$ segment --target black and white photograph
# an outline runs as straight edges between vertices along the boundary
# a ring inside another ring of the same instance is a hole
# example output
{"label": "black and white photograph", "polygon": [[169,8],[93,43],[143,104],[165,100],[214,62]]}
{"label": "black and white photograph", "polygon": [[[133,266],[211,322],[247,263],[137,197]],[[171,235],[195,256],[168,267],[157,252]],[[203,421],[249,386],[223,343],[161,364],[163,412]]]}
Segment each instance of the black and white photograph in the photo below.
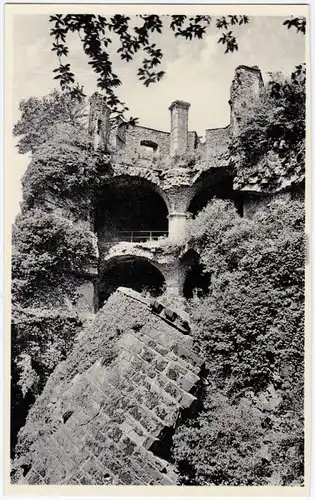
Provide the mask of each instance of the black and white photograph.
{"label": "black and white photograph", "polygon": [[306,391],[309,387],[306,348],[310,325],[310,258],[308,247],[310,234],[309,43],[308,5],[158,5],[6,4],[6,106],[7,110],[6,193],[9,301],[7,342],[8,372],[8,481],[12,487],[48,487],[58,486],[89,487],[163,486],[161,493],[173,487],[242,487],[289,488],[304,496],[309,485],[310,428]]}

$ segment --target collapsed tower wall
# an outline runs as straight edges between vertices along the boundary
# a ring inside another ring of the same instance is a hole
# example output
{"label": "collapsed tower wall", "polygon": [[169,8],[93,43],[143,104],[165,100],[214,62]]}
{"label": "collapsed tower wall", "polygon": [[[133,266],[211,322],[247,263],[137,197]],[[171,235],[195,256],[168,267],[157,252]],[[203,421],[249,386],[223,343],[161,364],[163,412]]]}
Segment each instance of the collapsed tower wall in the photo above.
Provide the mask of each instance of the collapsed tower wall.
{"label": "collapsed tower wall", "polygon": [[18,448],[20,452],[15,465],[19,484],[81,484],[176,485],[176,472],[161,453],[167,449],[172,432],[181,417],[192,412],[198,401],[198,389],[204,363],[193,350],[188,321],[181,314],[166,308],[159,301],[148,301],[132,290],[120,288],[109,300],[88,330],[83,332],[65,361],[59,365],[48,381],[42,394],[31,409],[25,427],[21,430]]}

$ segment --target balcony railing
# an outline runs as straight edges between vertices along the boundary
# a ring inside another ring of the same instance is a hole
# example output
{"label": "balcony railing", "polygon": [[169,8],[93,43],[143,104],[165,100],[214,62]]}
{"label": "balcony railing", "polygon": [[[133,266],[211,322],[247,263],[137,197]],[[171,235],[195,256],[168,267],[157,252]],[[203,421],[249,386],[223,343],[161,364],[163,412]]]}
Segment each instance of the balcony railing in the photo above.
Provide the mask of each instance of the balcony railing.
{"label": "balcony railing", "polygon": [[140,230],[138,231],[121,231],[110,241],[116,243],[124,241],[129,242],[142,243],[140,242],[154,241],[158,240],[162,238],[168,238],[168,231],[150,231]]}

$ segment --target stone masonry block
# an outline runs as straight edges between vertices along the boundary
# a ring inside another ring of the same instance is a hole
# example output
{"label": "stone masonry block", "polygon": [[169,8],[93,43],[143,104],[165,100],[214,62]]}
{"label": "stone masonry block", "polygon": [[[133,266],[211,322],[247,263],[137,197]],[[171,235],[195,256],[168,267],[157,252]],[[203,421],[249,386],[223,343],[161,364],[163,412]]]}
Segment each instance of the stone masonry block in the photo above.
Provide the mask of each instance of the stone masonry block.
{"label": "stone masonry block", "polygon": [[153,351],[145,346],[142,349],[141,354],[141,358],[147,362],[147,363],[151,363],[153,360],[155,356],[154,351]]}
{"label": "stone masonry block", "polygon": [[137,432],[132,429],[128,432],[128,437],[137,445],[142,446],[146,439],[146,437],[142,435],[141,437]]}
{"label": "stone masonry block", "polygon": [[44,479],[46,475],[47,469],[45,465],[45,463],[43,463],[39,456],[38,456],[36,460],[33,462],[32,466],[35,471],[40,475],[41,479]]}
{"label": "stone masonry block", "polygon": [[190,408],[192,404],[196,401],[196,398],[190,394],[188,393],[184,393],[181,398],[180,403],[183,408]]}
{"label": "stone masonry block", "polygon": [[160,372],[163,372],[165,369],[167,365],[168,364],[166,360],[160,359],[156,362],[155,368]]}
{"label": "stone masonry block", "polygon": [[187,372],[188,371],[186,367],[181,363],[174,363],[173,366],[174,370],[175,370],[182,375],[185,375]]}
{"label": "stone masonry block", "polygon": [[49,480],[49,484],[58,485],[60,485],[67,476],[70,476],[66,468],[60,461],[56,461],[53,467],[49,468],[47,472],[47,479]]}
{"label": "stone masonry block", "polygon": [[162,346],[161,344],[157,343],[156,344],[154,350],[159,353],[162,357],[167,357],[167,356],[169,353],[169,349]]}
{"label": "stone masonry block", "polygon": [[47,448],[48,452],[55,456],[57,459],[61,457],[63,453],[62,449],[60,446],[55,440],[53,436],[51,436],[47,442]]}
{"label": "stone masonry block", "polygon": [[179,381],[178,380],[178,385],[185,391],[189,392],[196,384],[195,382],[190,379],[186,377],[181,377]]}
{"label": "stone masonry block", "polygon": [[28,484],[33,485],[45,484],[43,480],[39,474],[34,470],[31,470],[27,475],[26,477],[27,481]]}
{"label": "stone masonry block", "polygon": [[126,433],[126,431],[130,430],[131,427],[130,426],[126,427],[125,422],[120,423],[122,424],[116,425],[110,425],[107,432],[107,436],[112,439],[115,443],[119,442],[121,437],[122,437],[123,433]]}
{"label": "stone masonry block", "polygon": [[78,478],[77,478],[81,485],[92,485],[94,484],[93,479],[92,477],[87,474],[87,473],[82,471]]}
{"label": "stone masonry block", "polygon": [[99,466],[97,462],[94,458],[90,457],[82,466],[81,469],[84,473],[88,473],[93,479],[93,484],[103,484],[104,482],[103,477],[104,479],[104,472],[102,468],[102,464],[100,462]]}
{"label": "stone masonry block", "polygon": [[175,365],[169,364],[168,368],[165,371],[165,375],[172,380],[176,382],[179,378],[180,377],[180,373],[173,367]]}
{"label": "stone masonry block", "polygon": [[182,357],[190,362],[194,365],[200,368],[204,365],[204,360],[196,355],[194,352],[190,351],[188,351],[185,347],[181,346],[179,348],[178,354],[181,358]]}

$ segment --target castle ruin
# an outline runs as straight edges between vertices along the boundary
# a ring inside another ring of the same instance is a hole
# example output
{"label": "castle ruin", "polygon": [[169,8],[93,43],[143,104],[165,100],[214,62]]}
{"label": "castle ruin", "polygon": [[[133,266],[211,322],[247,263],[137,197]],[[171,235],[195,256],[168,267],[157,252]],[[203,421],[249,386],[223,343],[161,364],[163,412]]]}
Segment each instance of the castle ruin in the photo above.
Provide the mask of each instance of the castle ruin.
{"label": "castle ruin", "polygon": [[[185,225],[189,215],[195,216],[214,197],[232,201],[241,216],[249,217],[273,196],[291,196],[290,188],[279,188],[277,193],[263,192],[253,177],[246,185],[238,183],[229,148],[231,138],[237,136],[251,106],[259,100],[265,88],[259,67],[238,66],[230,92],[230,122],[227,127],[206,130],[205,141],[201,141],[196,133],[189,130],[189,103],[179,100],[170,104],[170,131],[166,132],[118,121],[113,125],[103,97],[96,93],[90,99],[88,132],[96,150],[105,151],[109,154],[112,173],[97,195],[96,204],[81,217],[47,193],[45,203],[61,216],[88,229],[95,237],[95,262],[82,275],[76,305],[78,312],[92,316],[92,321],[74,345],[66,360],[59,364],[49,379],[44,390],[30,410],[25,427],[21,429],[20,440],[30,446],[24,458],[24,476],[21,482],[25,484],[176,484],[176,472],[168,461],[167,453],[172,433],[180,419],[196,409],[205,362],[194,352],[188,317],[181,311],[165,307],[159,296],[191,297],[195,287],[207,288],[206,278],[200,270],[197,252],[185,246]],[[141,294],[144,290],[150,291],[150,299]]]}
{"label": "castle ruin", "polygon": [[119,286],[127,286],[140,291],[145,287],[157,296],[165,289],[172,294],[191,296],[194,284],[187,282],[193,275],[192,268],[198,268],[198,255],[174,253],[174,246],[179,246],[185,237],[185,226],[188,215],[194,216],[214,197],[232,200],[241,216],[251,216],[266,198],[254,184],[240,188],[235,183],[235,171],[228,147],[232,136],[236,136],[251,107],[260,97],[264,89],[261,73],[258,67],[239,66],[236,70],[230,93],[230,123],[227,127],[206,130],[205,141],[201,141],[196,132],[189,130],[189,103],[179,100],[173,102],[170,106],[170,132],[162,131],[136,125],[127,125],[122,120],[112,126],[110,120],[110,114],[102,96],[96,93],[90,98],[89,133],[96,149],[101,148],[110,152],[112,175],[102,188],[93,211],[84,220],[78,221],[97,234],[98,252],[98,263],[86,275],[86,283],[83,288],[83,307],[92,312],[97,311],[112,292]]}

